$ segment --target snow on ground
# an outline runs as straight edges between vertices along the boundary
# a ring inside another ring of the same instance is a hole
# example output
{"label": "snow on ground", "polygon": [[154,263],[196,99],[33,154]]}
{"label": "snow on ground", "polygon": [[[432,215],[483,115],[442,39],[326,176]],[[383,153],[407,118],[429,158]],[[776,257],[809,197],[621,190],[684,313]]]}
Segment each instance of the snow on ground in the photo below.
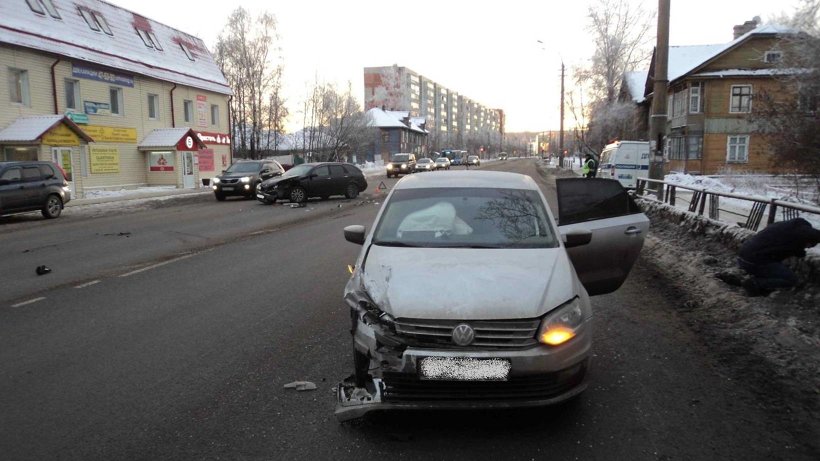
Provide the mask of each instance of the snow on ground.
{"label": "snow on ground", "polygon": [[152,186],[148,187],[143,187],[128,189],[123,188],[118,190],[95,190],[85,191],[84,199],[94,199],[107,198],[111,199],[118,198],[126,198],[129,196],[153,194],[162,193],[166,192],[170,194],[177,190],[176,186]]}

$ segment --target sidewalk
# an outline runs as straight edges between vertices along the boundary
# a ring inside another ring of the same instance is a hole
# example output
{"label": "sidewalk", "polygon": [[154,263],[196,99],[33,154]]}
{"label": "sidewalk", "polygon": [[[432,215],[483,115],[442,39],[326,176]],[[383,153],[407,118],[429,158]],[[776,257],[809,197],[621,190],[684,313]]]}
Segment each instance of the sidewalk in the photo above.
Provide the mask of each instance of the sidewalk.
{"label": "sidewalk", "polygon": [[158,198],[186,195],[212,193],[212,189],[208,186],[190,189],[181,189],[174,186],[152,186],[148,187],[141,187],[133,189],[122,189],[118,191],[92,191],[87,193],[85,198],[79,199],[73,199],[64,205],[66,208],[105,203],[143,199]]}

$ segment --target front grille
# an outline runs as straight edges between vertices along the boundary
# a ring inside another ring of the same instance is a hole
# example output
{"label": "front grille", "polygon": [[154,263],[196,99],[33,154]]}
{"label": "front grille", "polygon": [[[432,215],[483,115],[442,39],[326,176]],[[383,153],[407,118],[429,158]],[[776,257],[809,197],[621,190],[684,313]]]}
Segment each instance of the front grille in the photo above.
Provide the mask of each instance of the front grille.
{"label": "front grille", "polygon": [[239,180],[238,178],[229,178],[227,179],[222,179],[219,181],[223,184],[232,185],[238,184]]}
{"label": "front grille", "polygon": [[[465,350],[478,349],[484,350],[491,349],[522,349],[531,347],[537,344],[535,337],[541,319],[509,320],[480,320],[474,321],[411,319],[402,318],[395,321],[396,332],[405,340],[408,346]],[[459,346],[452,342],[452,330],[459,324],[467,324],[475,330],[475,340],[468,346]]]}
{"label": "front grille", "polygon": [[386,372],[383,376],[383,398],[385,402],[467,402],[486,401],[507,402],[541,400],[552,398],[567,392],[582,382],[586,371],[586,361],[580,364],[565,370],[544,375],[521,377],[513,377],[504,382],[494,381],[444,381],[422,380],[413,375]]}

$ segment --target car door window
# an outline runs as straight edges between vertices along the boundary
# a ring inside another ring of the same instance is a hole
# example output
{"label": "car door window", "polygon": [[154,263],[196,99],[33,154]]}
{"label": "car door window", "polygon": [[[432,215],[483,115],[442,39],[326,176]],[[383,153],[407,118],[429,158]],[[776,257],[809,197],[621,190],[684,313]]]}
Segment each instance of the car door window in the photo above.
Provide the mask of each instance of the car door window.
{"label": "car door window", "polygon": [[29,167],[24,167],[22,171],[22,179],[26,182],[31,182],[38,181],[42,178],[39,168],[36,166]]}
{"label": "car door window", "polygon": [[313,172],[317,177],[319,179],[323,179],[327,178],[331,175],[327,166],[321,166],[314,169]]}
{"label": "car door window", "polygon": [[341,165],[332,165],[330,166],[331,176],[334,178],[343,178],[346,174],[345,170],[343,169]]}
{"label": "car door window", "polygon": [[57,174],[51,166],[46,164],[40,164],[39,167],[43,178],[47,180],[52,179],[58,178]]}
{"label": "car door window", "polygon": [[617,180],[603,179],[595,180],[594,187],[590,187],[592,184],[589,179],[584,178],[560,179],[558,183],[559,225],[565,225],[641,213],[640,209]]}
{"label": "car door window", "polygon": [[11,182],[19,182],[21,179],[21,168],[14,167],[16,168],[11,168],[5,171],[0,178],[1,179],[7,180]]}

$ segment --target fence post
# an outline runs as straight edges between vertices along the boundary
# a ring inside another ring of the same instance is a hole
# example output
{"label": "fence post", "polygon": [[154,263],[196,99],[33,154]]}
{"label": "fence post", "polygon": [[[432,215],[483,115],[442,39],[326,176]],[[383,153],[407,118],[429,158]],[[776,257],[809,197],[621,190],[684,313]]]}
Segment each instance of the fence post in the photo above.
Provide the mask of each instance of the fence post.
{"label": "fence post", "polygon": [[705,208],[707,195],[708,195],[705,188],[703,188],[701,194],[699,207],[698,214],[701,216],[703,216]]}
{"label": "fence post", "polygon": [[776,215],[776,208],[777,206],[775,202],[775,199],[771,199],[770,202],[770,207],[768,215],[767,223],[770,224],[774,223]]}
{"label": "fence post", "polygon": [[676,192],[676,187],[672,185],[668,185],[668,195],[669,203],[671,206],[675,206]]}

